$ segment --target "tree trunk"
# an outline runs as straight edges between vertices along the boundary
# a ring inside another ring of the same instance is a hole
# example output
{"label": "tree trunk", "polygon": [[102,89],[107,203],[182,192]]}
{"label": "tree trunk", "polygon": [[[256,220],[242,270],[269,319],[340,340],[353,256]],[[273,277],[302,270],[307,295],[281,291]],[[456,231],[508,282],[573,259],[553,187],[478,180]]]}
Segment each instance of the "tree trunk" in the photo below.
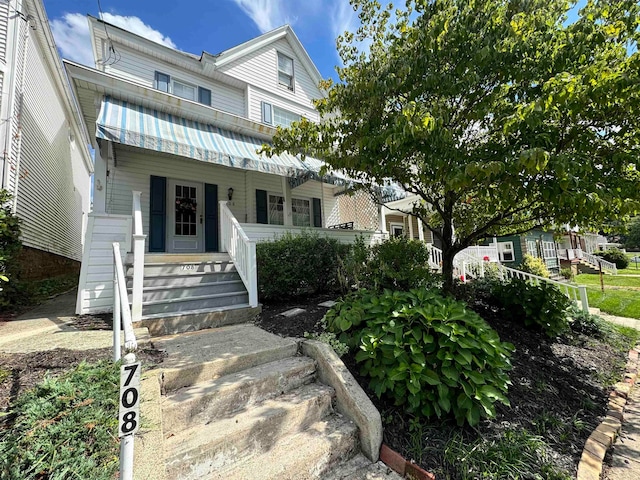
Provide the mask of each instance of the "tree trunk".
{"label": "tree trunk", "polygon": [[457,251],[454,250],[452,246],[443,245],[442,275],[443,277],[443,290],[445,294],[449,294],[453,293],[454,280],[453,273],[454,268],[453,263],[454,258]]}

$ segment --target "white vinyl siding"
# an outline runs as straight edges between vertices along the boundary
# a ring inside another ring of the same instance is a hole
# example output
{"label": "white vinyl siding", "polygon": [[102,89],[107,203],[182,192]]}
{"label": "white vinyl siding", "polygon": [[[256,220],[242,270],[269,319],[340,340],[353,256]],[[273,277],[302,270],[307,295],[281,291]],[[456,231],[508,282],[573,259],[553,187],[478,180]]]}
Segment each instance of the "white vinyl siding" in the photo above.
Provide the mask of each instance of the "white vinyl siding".
{"label": "white vinyl siding", "polygon": [[[6,53],[7,55],[7,42],[8,32],[9,4],[6,2],[0,2],[0,62],[7,62]],[[0,92],[2,92],[1,88]]]}
{"label": "white vinyl siding", "polygon": [[[21,137],[17,214],[23,220],[22,237],[24,245],[43,250],[77,260],[81,260],[82,252],[83,212],[87,214],[89,207],[89,197],[88,193],[90,178],[80,151],[81,146],[71,142],[69,119],[66,114],[63,94],[52,80],[55,74],[46,67],[43,52],[34,40],[36,33],[31,30],[29,38],[24,102],[22,110],[18,111],[20,102],[15,102],[15,118],[20,111]],[[15,156],[11,159],[14,166],[18,165]],[[14,143],[13,154],[18,150]]]}
{"label": "white vinyl siding", "polygon": [[[231,76],[246,82],[253,87],[298,104],[302,108],[313,109],[312,99],[321,98],[321,93],[315,82],[297,58],[293,50],[286,39],[281,39],[221,67],[221,71]],[[278,51],[294,60],[294,92],[280,86],[278,80],[277,59]],[[259,114],[259,98],[257,114]],[[260,117],[252,117],[258,121]]]}
{"label": "white vinyl siding", "polygon": [[[245,91],[187,70],[133,50],[121,45],[117,45],[117,50],[121,57],[117,63],[103,66],[105,72],[133,82],[141,84],[151,88],[155,88],[155,72],[158,71],[187,84],[202,87],[211,91],[211,106],[217,109],[243,117],[246,115],[245,96]],[[196,101],[198,100],[196,91]]]}

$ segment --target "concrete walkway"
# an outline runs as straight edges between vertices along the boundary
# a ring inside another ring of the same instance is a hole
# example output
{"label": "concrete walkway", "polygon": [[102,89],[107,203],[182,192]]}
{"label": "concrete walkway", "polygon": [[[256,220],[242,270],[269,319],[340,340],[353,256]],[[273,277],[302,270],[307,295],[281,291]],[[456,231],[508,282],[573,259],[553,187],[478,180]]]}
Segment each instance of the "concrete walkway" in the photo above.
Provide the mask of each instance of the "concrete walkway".
{"label": "concrete walkway", "polygon": [[615,324],[640,330],[640,320],[626,317],[621,317],[601,312],[599,308],[589,308],[590,313],[600,316],[603,319],[607,321]]}
{"label": "concrete walkway", "polygon": [[[101,331],[81,331],[72,326],[75,310],[76,292],[72,291],[49,300],[30,311],[11,321],[0,323],[0,353],[29,353],[60,348],[82,350],[113,347],[113,341],[112,332],[107,330]],[[147,328],[139,328],[134,330],[138,343],[148,341],[149,337]]]}

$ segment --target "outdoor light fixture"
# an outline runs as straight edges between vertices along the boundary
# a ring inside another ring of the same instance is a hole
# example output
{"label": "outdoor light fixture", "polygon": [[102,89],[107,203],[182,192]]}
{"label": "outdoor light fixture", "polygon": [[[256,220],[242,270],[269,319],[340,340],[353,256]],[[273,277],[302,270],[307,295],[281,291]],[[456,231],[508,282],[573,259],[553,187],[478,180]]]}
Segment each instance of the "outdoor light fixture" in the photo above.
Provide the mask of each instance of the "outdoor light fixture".
{"label": "outdoor light fixture", "polygon": [[228,200],[231,201],[233,196],[234,189],[231,187],[229,187],[228,192]]}

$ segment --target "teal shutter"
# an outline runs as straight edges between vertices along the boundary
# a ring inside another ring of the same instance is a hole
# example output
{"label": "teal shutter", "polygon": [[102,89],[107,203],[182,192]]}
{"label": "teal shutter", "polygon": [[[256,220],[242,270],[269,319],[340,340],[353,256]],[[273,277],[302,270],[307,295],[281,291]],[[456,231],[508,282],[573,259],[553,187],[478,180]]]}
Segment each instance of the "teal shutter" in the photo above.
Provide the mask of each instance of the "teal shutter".
{"label": "teal shutter", "polygon": [[316,227],[322,227],[322,216],[321,203],[321,199],[317,198],[313,198],[312,200],[313,210],[313,226]]}
{"label": "teal shutter", "polygon": [[267,192],[263,190],[256,190],[256,223],[264,224],[268,224],[268,209]]}
{"label": "teal shutter", "polygon": [[165,252],[166,222],[166,177],[151,176],[150,181],[150,215],[149,238],[149,252]]}
{"label": "teal shutter", "polygon": [[272,125],[273,124],[272,113],[272,105],[268,103],[264,102],[261,102],[262,108],[262,122],[266,124]]}
{"label": "teal shutter", "polygon": [[207,89],[200,87],[198,87],[198,99],[199,103],[209,106],[211,106],[211,91]]}
{"label": "teal shutter", "polygon": [[218,236],[218,189],[217,185],[211,184],[205,184],[205,251],[210,252],[215,252],[219,251]]}
{"label": "teal shutter", "polygon": [[169,87],[170,79],[169,75],[156,71],[155,74],[155,88],[162,91],[167,92],[169,92]]}

